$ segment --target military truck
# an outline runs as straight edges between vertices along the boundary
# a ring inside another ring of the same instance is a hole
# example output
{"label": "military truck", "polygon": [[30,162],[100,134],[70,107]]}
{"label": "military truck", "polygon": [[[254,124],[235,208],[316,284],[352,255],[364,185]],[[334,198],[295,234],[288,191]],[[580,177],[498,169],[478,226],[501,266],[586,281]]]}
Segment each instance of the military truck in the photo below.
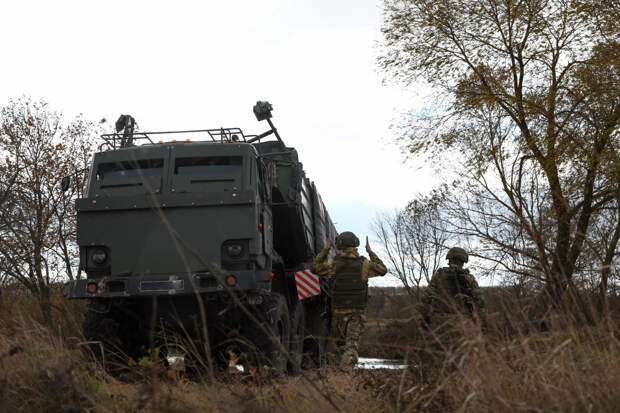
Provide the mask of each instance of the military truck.
{"label": "military truck", "polygon": [[[204,349],[208,360],[223,361],[233,353],[245,358],[245,364],[261,356],[277,370],[299,371],[303,354],[318,364],[325,351],[327,295],[321,294],[301,301],[298,297],[294,272],[308,269],[316,253],[323,248],[329,236],[335,238],[336,230],[313,182],[306,177],[296,150],[285,145],[271,120],[272,105],[260,101],[253,109],[257,119],[267,121],[271,129],[259,135],[246,135],[240,128],[226,128],[155,132],[134,132],[135,120],[124,114],[116,124],[116,133],[102,135],[105,144],[93,157],[85,197],[76,200],[77,230],[81,266],[87,278],[66,283],[65,294],[68,298],[89,300],[82,331],[88,342],[102,344],[109,359],[118,354],[135,357],[154,346],[161,331],[175,331],[197,343],[193,349]],[[167,141],[157,140],[163,135],[170,137]]]}

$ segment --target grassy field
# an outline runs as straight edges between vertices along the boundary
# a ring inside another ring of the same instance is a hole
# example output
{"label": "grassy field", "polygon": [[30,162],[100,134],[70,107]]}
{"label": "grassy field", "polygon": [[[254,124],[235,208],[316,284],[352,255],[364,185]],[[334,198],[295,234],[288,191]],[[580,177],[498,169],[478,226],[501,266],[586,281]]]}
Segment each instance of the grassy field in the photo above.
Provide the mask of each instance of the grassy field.
{"label": "grassy field", "polygon": [[341,411],[345,412],[484,411],[542,411],[549,412],[620,411],[620,328],[613,318],[603,319],[595,326],[583,326],[565,317],[548,317],[547,332],[532,330],[517,307],[505,306],[490,313],[488,326],[484,329],[465,319],[432,331],[420,329],[413,317],[394,319],[370,317],[361,348],[362,355],[391,358],[403,357],[411,367],[404,370],[357,370],[350,374],[327,368],[308,370],[296,377],[274,378],[268,372],[216,373],[215,380],[190,380],[158,363],[139,363],[131,367],[131,374],[121,381],[109,375],[84,351],[79,331],[83,302],[66,303],[61,297],[55,297],[55,326],[51,330],[40,326],[37,304],[29,296],[3,290],[0,306],[0,412],[289,412]]}

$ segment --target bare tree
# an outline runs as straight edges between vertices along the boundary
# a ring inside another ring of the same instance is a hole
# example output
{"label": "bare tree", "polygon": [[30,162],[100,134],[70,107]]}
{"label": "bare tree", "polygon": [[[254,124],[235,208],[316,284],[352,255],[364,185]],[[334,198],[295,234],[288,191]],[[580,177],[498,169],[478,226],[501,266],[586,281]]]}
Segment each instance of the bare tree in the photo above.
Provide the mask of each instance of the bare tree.
{"label": "bare tree", "polygon": [[[0,177],[9,177],[0,216],[0,271],[6,279],[20,283],[38,298],[44,322],[51,326],[51,306],[50,285],[54,280],[75,276],[76,257],[70,246],[74,239],[73,204],[66,199],[73,193],[81,190],[85,181],[84,169],[89,155],[92,151],[94,126],[79,117],[73,121],[65,124],[61,115],[49,109],[45,102],[24,98],[11,102],[0,109],[0,153],[4,154],[0,162]],[[68,195],[61,192],[60,181],[67,174],[75,177]]]}
{"label": "bare tree", "polygon": [[373,230],[388,258],[389,271],[398,278],[409,295],[419,299],[420,293],[420,287],[422,283],[428,284],[434,272],[439,268],[444,250],[444,246],[448,235],[441,214],[442,197],[437,195],[421,198],[410,203],[408,207],[392,214],[378,214],[372,226]]}

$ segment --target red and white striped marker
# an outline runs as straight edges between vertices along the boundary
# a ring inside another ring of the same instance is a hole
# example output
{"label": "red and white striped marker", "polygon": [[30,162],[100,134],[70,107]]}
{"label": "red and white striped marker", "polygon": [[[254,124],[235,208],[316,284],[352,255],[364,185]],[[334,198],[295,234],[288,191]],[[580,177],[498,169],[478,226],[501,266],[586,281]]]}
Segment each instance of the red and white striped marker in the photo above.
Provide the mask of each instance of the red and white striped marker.
{"label": "red and white striped marker", "polygon": [[319,277],[311,272],[310,270],[303,270],[294,273],[297,288],[298,296],[300,300],[321,294],[321,290],[320,286]]}

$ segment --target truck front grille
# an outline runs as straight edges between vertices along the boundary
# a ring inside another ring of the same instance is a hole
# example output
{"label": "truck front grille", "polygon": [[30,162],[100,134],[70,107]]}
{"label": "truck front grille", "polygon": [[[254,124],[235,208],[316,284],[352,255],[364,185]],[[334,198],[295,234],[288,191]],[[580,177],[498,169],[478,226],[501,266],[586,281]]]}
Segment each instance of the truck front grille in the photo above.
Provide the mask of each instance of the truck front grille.
{"label": "truck front grille", "polygon": [[145,292],[172,291],[170,290],[179,291],[184,291],[184,280],[166,280],[164,281],[140,281],[140,291]]}

